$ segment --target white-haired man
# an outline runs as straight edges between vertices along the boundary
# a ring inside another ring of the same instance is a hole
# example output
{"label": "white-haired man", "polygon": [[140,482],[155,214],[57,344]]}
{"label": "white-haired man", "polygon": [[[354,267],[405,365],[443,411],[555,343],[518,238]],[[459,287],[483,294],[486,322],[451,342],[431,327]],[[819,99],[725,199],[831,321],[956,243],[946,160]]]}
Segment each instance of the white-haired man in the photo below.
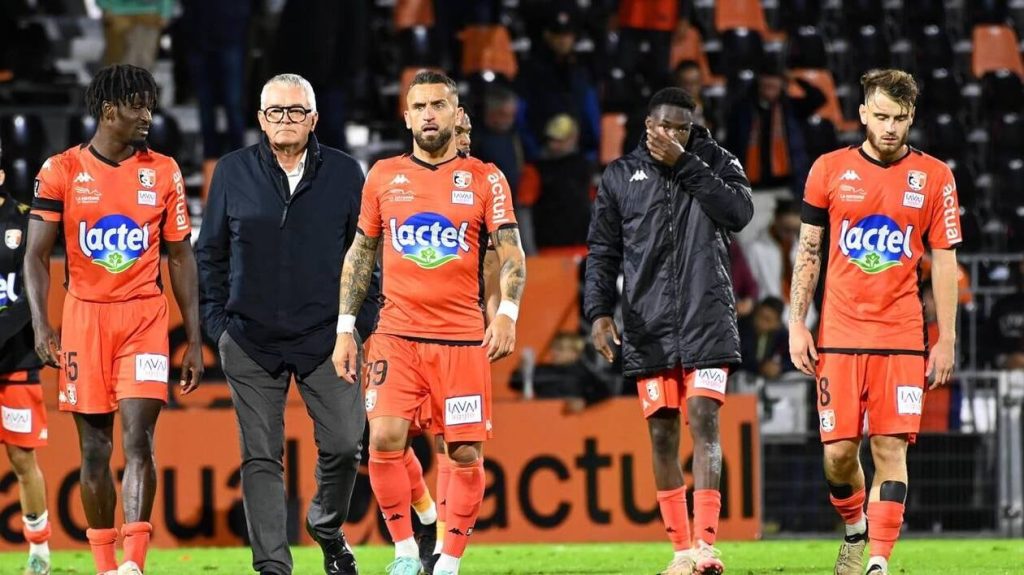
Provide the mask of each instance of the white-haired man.
{"label": "white-haired man", "polygon": [[[270,79],[262,90],[258,117],[263,133],[259,143],[220,158],[212,179],[209,199],[196,249],[200,272],[201,311],[206,335],[217,345],[238,418],[242,448],[242,489],[255,570],[263,575],[291,575],[293,566],[287,543],[288,531],[283,462],[284,408],[290,379],[294,377],[313,422],[319,458],[315,474],[319,486],[306,514],[306,529],[323,549],[327,575],[358,573],[342,531],[358,469],[365,418],[361,388],[341,381],[331,362],[337,317],[335,311],[343,256],[355,237],[364,177],[358,162],[342,152],[319,144],[313,134],[317,119],[315,95],[309,83],[298,75],[284,74]],[[377,297],[369,297],[359,313],[357,329],[365,337],[376,321]]]}

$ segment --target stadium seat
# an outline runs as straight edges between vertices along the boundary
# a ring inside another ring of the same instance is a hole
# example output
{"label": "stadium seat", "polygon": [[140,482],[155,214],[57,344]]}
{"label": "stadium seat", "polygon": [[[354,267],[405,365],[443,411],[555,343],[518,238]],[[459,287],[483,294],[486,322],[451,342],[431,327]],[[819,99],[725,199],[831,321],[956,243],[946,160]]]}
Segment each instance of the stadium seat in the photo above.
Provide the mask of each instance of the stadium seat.
{"label": "stadium seat", "polygon": [[903,12],[904,29],[910,32],[919,31],[929,25],[935,25],[944,28],[947,22],[945,4],[945,0],[914,0],[912,7],[905,2]]}
{"label": "stadium seat", "polygon": [[177,157],[180,152],[183,140],[181,131],[178,123],[173,116],[160,111],[153,112],[151,128],[147,140],[151,148],[159,153],[173,157]]}
{"label": "stadium seat", "polygon": [[516,56],[511,47],[511,40],[507,29],[500,25],[470,25],[460,32],[459,36],[463,44],[461,70],[462,74],[469,75],[487,70],[504,75],[508,79],[515,79],[518,69]]}
{"label": "stadium seat", "polygon": [[601,122],[601,138],[599,154],[600,165],[604,166],[621,157],[623,152],[623,146],[626,135],[626,128],[627,118],[626,114],[620,113],[607,113],[602,115]]}
{"label": "stadium seat", "polygon": [[942,159],[959,157],[963,153],[966,140],[966,133],[964,127],[955,116],[947,113],[931,116],[926,123],[925,130],[927,144],[924,147],[929,154]]}
{"label": "stadium seat", "polygon": [[983,107],[987,114],[999,114],[1013,112],[1024,112],[1024,82],[1020,76],[1012,71],[1004,69],[986,73],[981,79]]}
{"label": "stadium seat", "polygon": [[395,5],[394,16],[394,26],[395,30],[403,30],[415,27],[432,27],[435,21],[434,19],[433,0],[397,0]]}
{"label": "stadium seat", "polygon": [[812,26],[803,26],[788,36],[787,57],[788,68],[795,68],[823,69],[828,67],[828,62],[825,41],[820,32]]}
{"label": "stadium seat", "polygon": [[760,0],[733,0],[725,2],[721,1],[715,3],[715,27],[720,33],[737,28],[744,28],[753,30],[763,35],[768,31],[763,9]]}
{"label": "stadium seat", "polygon": [[1005,0],[970,0],[964,3],[966,10],[967,18],[967,22],[973,27],[984,24],[1006,24],[1009,17],[1008,2]]}
{"label": "stadium seat", "polygon": [[703,46],[703,39],[698,29],[693,26],[688,26],[686,33],[682,35],[674,34],[671,47],[670,60],[670,68],[674,70],[682,61],[689,60],[697,62],[700,67],[702,75],[706,80],[710,79],[712,75],[707,56],[704,51]]}
{"label": "stadium seat", "polygon": [[950,157],[948,158],[939,158],[944,160],[953,174],[957,187],[957,193],[961,205],[971,209],[977,204],[977,188],[975,182],[975,174],[969,162],[959,158]]}
{"label": "stadium seat", "polygon": [[844,0],[842,4],[843,28],[853,31],[866,26],[872,26],[878,28],[883,26],[885,15],[884,4],[883,0]]}
{"label": "stadium seat", "polygon": [[437,65],[438,53],[434,36],[433,29],[421,26],[405,28],[397,33],[397,41],[399,56],[399,61],[402,66],[428,66]]}
{"label": "stadium seat", "polygon": [[0,141],[3,147],[3,153],[5,157],[27,159],[41,162],[46,146],[46,134],[42,120],[38,115],[17,113],[0,118]]}
{"label": "stadium seat", "polygon": [[996,116],[989,123],[989,159],[990,165],[997,166],[1002,164],[1011,159],[1024,157],[1024,116],[1013,113]]}
{"label": "stadium seat", "polygon": [[784,22],[785,27],[790,30],[796,30],[806,26],[817,27],[821,23],[822,17],[822,8],[820,0],[781,0],[780,5],[780,13]]}
{"label": "stadium seat", "polygon": [[34,181],[38,172],[41,162],[25,158],[9,158],[5,155],[3,160],[5,176],[4,188],[18,201],[28,204],[32,202],[34,187]]}
{"label": "stadium seat", "polygon": [[1002,69],[1009,69],[1019,76],[1024,77],[1024,66],[1018,48],[1018,38],[1013,29],[1006,25],[993,25],[983,24],[975,27],[973,31],[973,43],[972,70],[975,77],[980,78],[987,72]]}
{"label": "stadium seat", "polygon": [[830,121],[818,115],[814,115],[809,118],[804,127],[805,142],[809,157],[815,158],[821,155],[835,150],[839,148],[839,142],[834,124]]}
{"label": "stadium seat", "polygon": [[952,42],[947,32],[939,26],[934,24],[929,24],[921,29],[918,33],[914,34],[913,49],[916,66],[919,74],[924,74],[936,68],[948,68],[954,60]]}
{"label": "stadium seat", "polygon": [[756,31],[745,28],[735,28],[722,33],[721,73],[728,78],[734,76],[742,70],[756,70],[761,66],[765,54],[762,36]]}
{"label": "stadium seat", "polygon": [[861,74],[869,69],[891,67],[891,55],[890,44],[886,39],[880,28],[872,25],[866,25],[857,29],[850,40],[851,58],[853,66],[853,76],[850,81],[858,82]]}
{"label": "stadium seat", "polygon": [[918,105],[921,110],[929,114],[948,113],[954,114],[960,111],[963,105],[962,89],[959,79],[947,68],[935,68],[921,75],[922,83]]}
{"label": "stadium seat", "polygon": [[794,69],[790,72],[795,76],[811,84],[823,92],[825,96],[825,103],[814,113],[828,121],[837,129],[841,131],[849,131],[858,129],[859,124],[855,121],[846,121],[842,113],[840,104],[837,96],[835,83],[830,71],[826,69]]}
{"label": "stadium seat", "polygon": [[80,115],[72,115],[68,116],[67,145],[69,147],[88,142],[94,134],[97,126],[96,121],[89,113],[84,113]]}

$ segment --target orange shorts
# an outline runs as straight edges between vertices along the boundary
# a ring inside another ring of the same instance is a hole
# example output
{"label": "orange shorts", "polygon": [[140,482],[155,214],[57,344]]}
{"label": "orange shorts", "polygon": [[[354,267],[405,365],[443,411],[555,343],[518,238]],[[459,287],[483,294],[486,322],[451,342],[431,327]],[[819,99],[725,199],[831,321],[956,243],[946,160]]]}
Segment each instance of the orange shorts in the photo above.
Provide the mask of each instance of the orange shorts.
{"label": "orange shorts", "polygon": [[429,406],[429,429],[436,435],[442,435],[447,442],[472,442],[483,441],[491,437],[491,374],[485,348],[478,345],[459,346],[420,342],[385,334],[374,334],[366,343],[364,372],[366,389],[365,398],[367,415],[370,420],[384,416],[398,417],[413,422],[423,417],[420,406]]}
{"label": "orange shorts", "polygon": [[68,295],[64,303],[61,339],[61,365],[58,397],[60,410],[81,413],[108,413],[116,411],[120,400],[132,398],[157,399],[166,403],[168,396],[168,315],[166,298],[162,296],[112,303],[86,302]]}
{"label": "orange shorts", "polygon": [[724,404],[728,371],[728,367],[716,368],[684,369],[678,366],[662,371],[637,378],[638,392],[645,418],[649,418],[662,409],[680,410],[686,416],[686,399],[699,396],[713,399],[720,404]]}
{"label": "orange shorts", "polygon": [[820,353],[817,368],[817,395],[821,440],[826,443],[846,439],[861,438],[866,412],[869,435],[908,435],[912,444],[920,428],[925,382],[925,357],[915,355],[889,355]]}
{"label": "orange shorts", "polygon": [[[15,373],[0,375],[0,414],[2,421],[0,428],[0,443],[11,445],[28,449],[45,446],[47,442],[47,415],[44,403],[42,386],[38,382],[38,373],[33,377],[25,377],[31,372],[19,372]],[[33,381],[36,383],[4,383],[11,380],[18,381]]]}

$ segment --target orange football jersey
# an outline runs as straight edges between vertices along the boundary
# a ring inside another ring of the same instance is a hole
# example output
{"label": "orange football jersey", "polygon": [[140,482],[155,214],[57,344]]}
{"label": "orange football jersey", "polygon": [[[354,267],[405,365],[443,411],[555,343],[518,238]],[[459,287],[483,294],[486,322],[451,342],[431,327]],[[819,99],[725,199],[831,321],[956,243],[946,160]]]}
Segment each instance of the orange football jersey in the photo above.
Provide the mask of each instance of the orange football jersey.
{"label": "orange football jersey", "polygon": [[444,341],[478,341],[483,339],[484,327],[482,263],[490,233],[502,228],[517,225],[508,184],[503,174],[494,166],[473,158],[459,156],[435,166],[420,161],[409,154],[378,161],[369,172],[363,191],[359,230],[368,237],[382,238],[384,303],[376,332],[401,336]]}
{"label": "orange football jersey", "polygon": [[140,151],[118,164],[98,155],[91,146],[80,146],[51,157],[43,165],[36,179],[32,215],[45,221],[62,222],[67,254],[68,290],[77,299],[95,302],[118,302],[161,294],[159,240],[180,241],[188,237],[191,229],[181,173],[174,159],[151,151]]}
{"label": "orange football jersey", "polygon": [[956,247],[962,240],[956,186],[950,169],[942,162],[915,149],[891,164],[882,164],[866,155],[860,147],[849,147],[821,156],[813,165],[806,184],[804,222],[826,226],[829,245],[828,264],[824,274],[824,297],[818,345],[823,351],[858,352],[862,351],[923,353],[925,347],[923,312],[919,291],[919,265],[925,249],[947,249]]}

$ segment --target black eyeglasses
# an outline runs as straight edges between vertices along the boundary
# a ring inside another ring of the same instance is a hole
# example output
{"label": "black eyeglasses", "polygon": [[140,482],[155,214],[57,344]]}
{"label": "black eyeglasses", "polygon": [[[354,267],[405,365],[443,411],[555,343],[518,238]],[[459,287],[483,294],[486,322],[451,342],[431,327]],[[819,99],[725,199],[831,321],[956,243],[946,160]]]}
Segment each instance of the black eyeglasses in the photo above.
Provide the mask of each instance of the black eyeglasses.
{"label": "black eyeglasses", "polygon": [[292,107],[271,107],[261,110],[268,121],[272,123],[283,123],[286,116],[292,123],[300,123],[305,121],[307,117],[313,110],[297,106]]}

